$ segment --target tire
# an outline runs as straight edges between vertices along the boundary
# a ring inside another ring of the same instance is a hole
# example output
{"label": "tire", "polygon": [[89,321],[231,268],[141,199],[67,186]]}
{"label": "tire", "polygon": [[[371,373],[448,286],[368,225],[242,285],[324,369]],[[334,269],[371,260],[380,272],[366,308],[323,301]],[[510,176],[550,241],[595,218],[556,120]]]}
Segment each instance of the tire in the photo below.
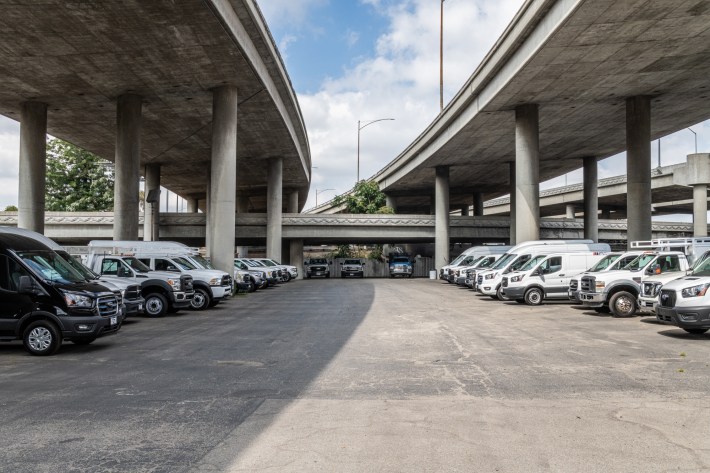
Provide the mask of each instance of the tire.
{"label": "tire", "polygon": [[256,286],[254,282],[255,281],[249,281],[248,284],[247,293],[252,293],[256,291]]}
{"label": "tire", "polygon": [[626,291],[619,291],[612,296],[609,301],[609,307],[613,316],[616,317],[630,317],[634,315],[637,309],[636,302],[636,298],[630,293]]}
{"label": "tire", "polygon": [[152,293],[145,296],[144,312],[149,317],[161,317],[165,316],[168,311],[168,303],[166,298],[162,294],[158,293]]}
{"label": "tire", "polygon": [[306,278],[309,279],[311,279],[311,275],[309,274],[307,274]]}
{"label": "tire", "polygon": [[409,274],[408,277],[410,280],[412,276],[412,274]]}
{"label": "tire", "polygon": [[610,309],[607,307],[596,307],[598,308],[594,308],[594,311],[598,313],[610,313]]}
{"label": "tire", "polygon": [[74,339],[70,341],[76,345],[85,346],[83,345],[88,345],[95,341],[97,339],[93,338],[87,338],[89,339],[84,338],[86,339]]}
{"label": "tire", "polygon": [[543,291],[539,288],[530,288],[525,292],[524,299],[525,303],[532,306],[541,305],[544,299],[544,295]]}
{"label": "tire", "polygon": [[49,356],[55,354],[61,346],[62,342],[62,337],[61,333],[54,323],[46,320],[40,320],[32,323],[26,328],[23,334],[23,343],[26,349],[31,355],[38,356]]}
{"label": "tire", "polygon": [[330,273],[327,273],[329,274],[325,274],[327,275],[324,277],[329,278],[330,278]]}
{"label": "tire", "polygon": [[341,272],[340,276],[341,278],[345,278],[346,277],[344,272]]}
{"label": "tire", "polygon": [[504,299],[502,292],[502,286],[498,286],[498,287],[496,290],[496,294],[494,297],[495,299],[503,301]]}
{"label": "tire", "polygon": [[210,308],[213,307],[217,306],[221,301],[219,300],[211,300],[209,306]]}
{"label": "tire", "polygon": [[210,304],[212,299],[208,291],[203,288],[199,287],[194,287],[195,293],[191,302],[191,309],[195,310],[200,311],[204,310],[208,308]]}
{"label": "tire", "polygon": [[517,299],[514,301],[520,304],[526,304],[525,299]]}
{"label": "tire", "polygon": [[286,275],[284,278],[284,282],[289,282],[292,278],[291,274],[290,274],[287,270]]}
{"label": "tire", "polygon": [[710,329],[694,328],[683,328],[684,331],[691,334],[700,335],[705,333]]}

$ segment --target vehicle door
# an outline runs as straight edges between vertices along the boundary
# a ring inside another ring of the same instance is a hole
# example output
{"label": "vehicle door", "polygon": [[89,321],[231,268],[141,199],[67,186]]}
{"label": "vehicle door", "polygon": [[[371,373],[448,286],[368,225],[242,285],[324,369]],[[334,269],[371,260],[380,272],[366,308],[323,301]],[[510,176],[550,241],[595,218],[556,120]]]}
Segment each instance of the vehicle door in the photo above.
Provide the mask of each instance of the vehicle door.
{"label": "vehicle door", "polygon": [[103,259],[101,263],[100,274],[102,275],[120,277],[133,277],[134,275],[133,271],[119,258],[112,258],[108,257]]}
{"label": "vehicle door", "polygon": [[163,258],[154,258],[154,268],[156,271],[181,272],[177,265],[169,259]]}
{"label": "vehicle door", "polygon": [[30,273],[16,261],[4,255],[0,255],[0,336],[14,336],[17,323],[20,318],[25,314],[31,311],[33,306],[33,297],[28,294],[21,294],[18,292],[20,276],[26,276],[31,277]]}
{"label": "vehicle door", "polygon": [[569,283],[568,279],[565,286],[562,281],[567,278],[561,277],[563,257],[561,256],[554,256],[547,259],[540,264],[538,271],[544,287],[546,297],[555,298],[562,297],[562,292],[566,296]]}

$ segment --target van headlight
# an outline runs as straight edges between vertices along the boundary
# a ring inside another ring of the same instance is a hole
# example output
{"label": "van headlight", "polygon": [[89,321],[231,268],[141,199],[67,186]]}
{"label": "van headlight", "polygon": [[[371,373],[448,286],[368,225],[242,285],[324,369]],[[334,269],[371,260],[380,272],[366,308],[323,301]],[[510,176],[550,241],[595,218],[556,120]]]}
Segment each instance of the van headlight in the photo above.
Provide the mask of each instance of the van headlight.
{"label": "van headlight", "polygon": [[688,288],[682,289],[681,293],[682,297],[686,298],[695,297],[700,297],[705,295],[707,291],[710,286],[710,283],[693,286]]}
{"label": "van headlight", "polygon": [[89,309],[93,307],[93,299],[90,297],[82,294],[70,292],[64,292],[64,298],[66,303],[69,308],[89,308]]}
{"label": "van headlight", "polygon": [[487,280],[495,278],[496,275],[497,277],[497,273],[490,273],[485,275],[485,279]]}
{"label": "van headlight", "polygon": [[180,279],[173,278],[169,278],[167,282],[171,287],[173,291],[180,291],[181,287],[181,284]]}
{"label": "van headlight", "polygon": [[509,282],[519,282],[523,279],[524,275],[518,275],[511,277]]}

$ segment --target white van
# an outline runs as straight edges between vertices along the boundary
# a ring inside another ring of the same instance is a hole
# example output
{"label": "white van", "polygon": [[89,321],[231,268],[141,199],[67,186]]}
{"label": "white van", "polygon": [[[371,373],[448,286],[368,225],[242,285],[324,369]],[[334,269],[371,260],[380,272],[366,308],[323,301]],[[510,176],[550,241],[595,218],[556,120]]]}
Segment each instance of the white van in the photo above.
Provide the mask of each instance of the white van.
{"label": "white van", "polygon": [[462,266],[471,266],[478,261],[484,256],[493,255],[501,255],[505,253],[511,248],[510,246],[493,244],[495,245],[489,245],[475,246],[467,249],[454,259],[450,264],[443,267],[440,271],[440,279],[446,280],[450,283],[455,282],[455,278],[452,273],[452,269],[461,267]]}
{"label": "white van", "polygon": [[512,248],[497,261],[489,270],[477,273],[476,278],[476,290],[480,293],[502,300],[501,286],[503,276],[511,272],[519,270],[533,257],[542,254],[590,252],[607,253],[611,251],[609,245],[604,243],[595,243],[591,240],[538,240],[521,243]]}
{"label": "white van", "polygon": [[505,298],[529,305],[540,305],[546,299],[558,299],[567,300],[570,280],[575,276],[594,266],[605,254],[598,252],[581,252],[579,253],[558,253],[545,256],[541,255],[532,258],[518,271],[503,276],[501,293]]}

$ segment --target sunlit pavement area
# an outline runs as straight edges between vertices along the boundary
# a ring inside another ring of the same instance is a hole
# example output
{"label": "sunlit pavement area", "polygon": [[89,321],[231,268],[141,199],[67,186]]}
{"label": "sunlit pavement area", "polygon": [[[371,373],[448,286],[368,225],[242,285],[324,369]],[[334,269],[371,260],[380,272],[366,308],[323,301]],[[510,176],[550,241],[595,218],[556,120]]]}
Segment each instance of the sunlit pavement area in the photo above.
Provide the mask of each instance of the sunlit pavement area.
{"label": "sunlit pavement area", "polygon": [[206,313],[186,312],[160,319],[131,318],[118,335],[82,347],[66,342],[57,357],[29,357],[19,343],[0,344],[0,407],[2,411],[0,472],[212,472],[216,471],[331,472],[526,472],[543,471],[622,472],[709,471],[710,467],[710,335],[695,336],[644,318],[616,319],[559,303],[536,307],[498,302],[441,282],[421,279],[304,280],[233,299]]}

